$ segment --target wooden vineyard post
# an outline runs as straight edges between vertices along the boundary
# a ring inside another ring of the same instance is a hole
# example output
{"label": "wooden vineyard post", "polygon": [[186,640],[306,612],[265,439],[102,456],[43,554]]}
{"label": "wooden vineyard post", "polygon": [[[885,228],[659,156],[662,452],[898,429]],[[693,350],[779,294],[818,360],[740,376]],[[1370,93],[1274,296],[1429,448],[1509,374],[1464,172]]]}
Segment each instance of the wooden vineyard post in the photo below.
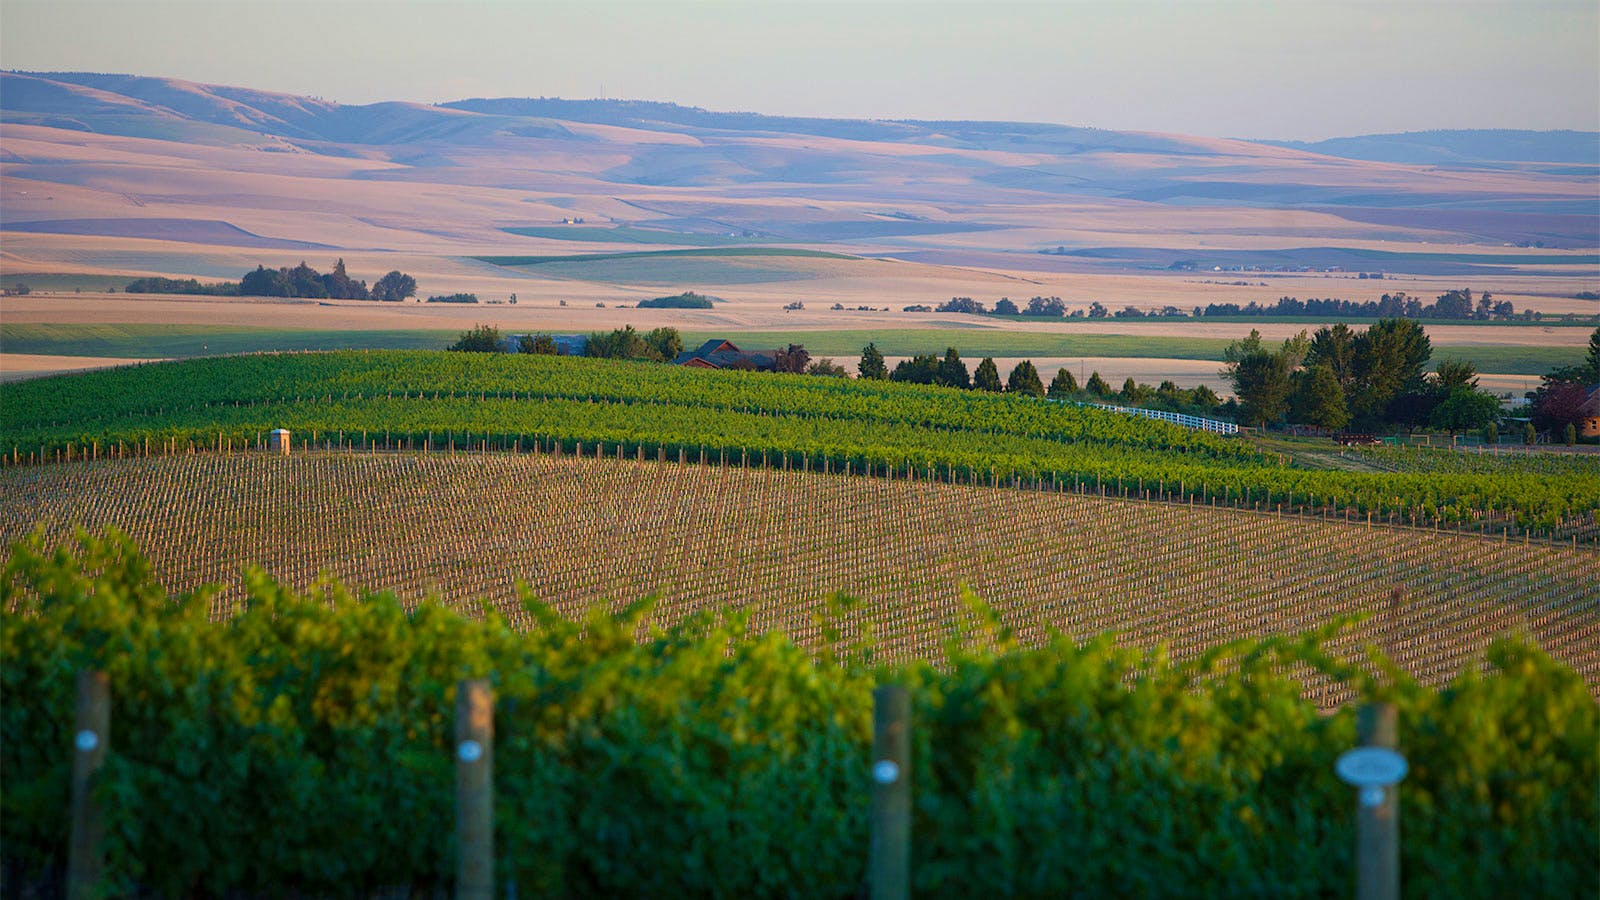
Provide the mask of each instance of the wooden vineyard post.
{"label": "wooden vineyard post", "polygon": [[874,689],[873,794],[871,816],[870,875],[872,900],[906,900],[910,892],[910,814],[911,810],[910,721],[909,694],[903,685],[883,685]]}
{"label": "wooden vineyard post", "polygon": [[1357,724],[1360,746],[1341,755],[1334,766],[1340,778],[1358,790],[1356,900],[1398,900],[1400,892],[1399,834],[1399,811],[1396,786],[1407,773],[1407,763],[1395,749],[1398,743],[1397,708],[1390,703],[1369,703],[1358,709]]}
{"label": "wooden vineyard post", "polygon": [[109,683],[106,673],[86,670],[78,674],[71,785],[71,831],[66,896],[71,900],[96,896],[103,869],[103,811],[92,795],[95,776],[103,765],[108,745],[110,709]]}
{"label": "wooden vineyard post", "polygon": [[491,688],[487,680],[464,680],[458,684],[456,711],[456,754],[457,866],[456,897],[460,900],[491,900],[493,893],[494,830],[493,825],[493,713]]}

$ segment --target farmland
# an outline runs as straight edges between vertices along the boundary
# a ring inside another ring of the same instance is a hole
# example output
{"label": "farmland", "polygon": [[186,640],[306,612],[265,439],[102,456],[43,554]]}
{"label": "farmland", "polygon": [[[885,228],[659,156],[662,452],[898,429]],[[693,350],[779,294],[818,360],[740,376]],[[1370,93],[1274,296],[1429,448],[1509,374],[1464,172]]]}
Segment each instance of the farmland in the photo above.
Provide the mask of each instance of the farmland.
{"label": "farmland", "polygon": [[[1356,739],[1355,710],[1319,710],[1290,673],[1321,673],[1342,691],[1395,703],[1412,772],[1403,786],[1407,836],[1401,847],[1408,888],[1428,896],[1493,897],[1504,883],[1538,896],[1581,896],[1594,874],[1597,705],[1574,672],[1522,641],[1495,641],[1483,666],[1438,689],[1328,659],[1316,635],[1238,642],[1182,663],[1097,639],[1019,649],[997,615],[975,598],[959,605],[964,620],[934,664],[870,661],[872,642],[849,634],[800,647],[782,635],[752,631],[748,617],[705,615],[664,626],[648,601],[574,620],[525,597],[526,632],[492,614],[468,618],[431,604],[408,610],[389,595],[356,596],[326,580],[307,593],[254,577],[239,616],[208,622],[208,593],[167,595],[130,542],[115,537],[17,546],[0,585],[0,723],[7,790],[0,796],[9,885],[64,865],[67,724],[76,671],[106,667],[116,700],[111,753],[100,777],[107,803],[107,883],[115,894],[258,896],[265,885],[317,896],[436,893],[450,883],[455,853],[447,832],[455,767],[449,709],[454,680],[478,675],[494,679],[495,880],[532,896],[859,896],[867,863],[871,687],[882,682],[905,684],[914,700],[915,880],[918,896],[1115,894],[1329,896],[1347,891],[1355,838],[1350,789],[1334,777],[1333,759]],[[429,514],[404,538],[430,541],[455,523]]]}
{"label": "farmland", "polygon": [[588,449],[627,456],[666,454],[705,462],[879,474],[971,483],[1032,483],[1075,492],[1121,494],[1270,511],[1316,511],[1341,518],[1443,525],[1488,533],[1510,528],[1564,541],[1590,542],[1600,535],[1600,467],[1593,458],[1552,459],[1492,472],[1350,471],[1312,469],[1252,445],[1067,404],[904,384],[731,372],[702,373],[668,366],[556,357],[380,351],[203,359],[132,367],[0,386],[0,428],[11,461],[160,453],[192,445],[220,449],[260,445],[267,430],[287,427],[316,444],[388,448]]}
{"label": "farmland", "polygon": [[483,597],[519,630],[535,626],[518,603],[518,584],[565,616],[577,618],[593,603],[658,595],[657,618],[666,625],[707,610],[747,607],[755,630],[781,630],[814,647],[830,592],[861,598],[839,623],[852,634],[874,634],[882,659],[937,657],[953,624],[964,621],[963,584],[988,601],[1024,645],[1040,646],[1054,630],[1080,639],[1111,630],[1138,647],[1165,642],[1177,658],[1190,658],[1227,640],[1303,633],[1343,616],[1371,617],[1334,645],[1344,654],[1373,641],[1424,682],[1437,685],[1473,663],[1494,636],[1525,632],[1600,690],[1600,592],[1595,551],[1203,507],[966,485],[554,455],[316,453],[286,457],[215,454],[13,468],[0,472],[0,536],[10,543],[40,524],[55,539],[74,525],[123,527],[143,546],[168,589],[187,592],[206,582],[224,585],[215,612],[237,609],[243,568],[252,564],[301,591],[325,573],[359,589],[393,591],[410,606],[428,594],[469,610]]}

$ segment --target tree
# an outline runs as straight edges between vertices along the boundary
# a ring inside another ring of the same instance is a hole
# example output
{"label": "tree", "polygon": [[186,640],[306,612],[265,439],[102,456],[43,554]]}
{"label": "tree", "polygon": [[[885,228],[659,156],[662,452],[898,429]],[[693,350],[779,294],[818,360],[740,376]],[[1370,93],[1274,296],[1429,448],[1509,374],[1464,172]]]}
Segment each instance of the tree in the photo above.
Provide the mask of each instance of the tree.
{"label": "tree", "polygon": [[392,270],[375,282],[371,289],[370,294],[372,299],[383,301],[402,301],[416,294],[417,290],[416,280],[411,276],[396,270]]}
{"label": "tree", "polygon": [[1597,327],[1591,335],[1586,356],[1585,367],[1590,383],[1600,382],[1600,327]]}
{"label": "tree", "polygon": [[844,378],[849,376],[844,366],[835,364],[831,358],[824,358],[810,364],[805,371],[807,375]]}
{"label": "tree", "polygon": [[1371,424],[1380,424],[1390,420],[1390,406],[1404,394],[1421,394],[1423,386],[1423,371],[1431,354],[1431,343],[1418,322],[1403,318],[1389,318],[1380,320],[1355,338],[1353,360],[1354,388],[1349,404],[1353,420]]}
{"label": "tree", "polygon": [[1070,397],[1078,392],[1079,388],[1074,377],[1068,368],[1064,366],[1057,371],[1048,388],[1048,396],[1053,399],[1064,399]]}
{"label": "tree", "polygon": [[648,343],[630,324],[610,332],[599,332],[590,334],[585,349],[585,355],[590,357],[632,360],[663,361],[663,355]]}
{"label": "tree", "polygon": [[1089,305],[1088,318],[1106,318],[1108,313],[1106,307],[1096,300]]}
{"label": "tree", "polygon": [[1097,371],[1093,371],[1086,383],[1086,391],[1092,395],[1101,398],[1107,398],[1113,393],[1109,385],[1100,375]]}
{"label": "tree", "polygon": [[664,362],[670,362],[683,352],[683,342],[677,329],[672,327],[659,327],[645,334],[643,339],[645,344]]}
{"label": "tree", "polygon": [[1205,385],[1199,385],[1191,391],[1191,401],[1193,405],[1210,409],[1214,409],[1221,405],[1221,400],[1212,389]]}
{"label": "tree", "polygon": [[863,349],[861,359],[858,365],[858,371],[861,378],[871,380],[885,380],[889,375],[882,355],[876,348],[874,343],[869,343]]}
{"label": "tree", "polygon": [[986,312],[984,304],[969,297],[953,297],[951,300],[938,306],[935,311],[943,313],[957,313],[982,314]]}
{"label": "tree", "polygon": [[1492,446],[1498,444],[1499,440],[1499,431],[1497,422],[1491,421],[1484,426],[1483,439],[1484,443]]}
{"label": "tree", "polygon": [[1494,396],[1462,386],[1457,386],[1433,409],[1429,422],[1431,426],[1452,432],[1482,429],[1499,416],[1499,401]]}
{"label": "tree", "polygon": [[541,333],[529,335],[522,335],[518,341],[518,352],[527,354],[550,355],[558,355],[560,350],[550,334]]}
{"label": "tree", "polygon": [[1043,316],[1060,317],[1065,314],[1065,305],[1059,297],[1044,297],[1037,296],[1030,298],[1025,313],[1030,316]]}
{"label": "tree", "polygon": [[1305,361],[1306,367],[1325,366],[1331,370],[1347,398],[1354,384],[1355,333],[1343,322],[1332,326],[1317,329],[1310,341]]}
{"label": "tree", "polygon": [[1278,353],[1269,351],[1263,346],[1259,332],[1253,328],[1247,338],[1232,343],[1225,350],[1225,366],[1219,374],[1230,382],[1239,403],[1241,417],[1246,424],[1263,425],[1280,420],[1288,410],[1288,400],[1291,391],[1290,374],[1291,370],[1290,359],[1294,351],[1289,341]]}
{"label": "tree", "polygon": [[992,357],[985,357],[980,363],[975,372],[972,385],[974,389],[987,392],[1001,392],[1003,387],[996,365]]}
{"label": "tree", "polygon": [[1575,445],[1577,435],[1575,423],[1568,422],[1566,425],[1563,433],[1564,437],[1564,442],[1567,446],[1571,446]]}
{"label": "tree", "polygon": [[342,257],[336,261],[332,273],[320,276],[323,289],[328,297],[336,299],[368,299],[369,291],[364,281],[356,281],[349,278]]}
{"label": "tree", "polygon": [[1531,446],[1537,442],[1537,430],[1531,421],[1524,425],[1523,438],[1525,444]]}
{"label": "tree", "polygon": [[932,354],[918,354],[897,364],[890,376],[890,380],[899,382],[934,385],[940,364],[938,358]]}
{"label": "tree", "polygon": [[1023,360],[1016,365],[1008,376],[1006,390],[1011,393],[1020,394],[1037,397],[1045,397],[1045,388],[1035,366],[1031,361]]}
{"label": "tree", "polygon": [[1475,390],[1478,384],[1477,372],[1473,362],[1451,358],[1444,358],[1437,364],[1434,375],[1437,386],[1446,395],[1459,388]]}
{"label": "tree", "polygon": [[1349,414],[1341,387],[1331,366],[1318,364],[1293,375],[1293,388],[1289,402],[1290,418],[1294,421],[1333,430],[1340,429],[1349,422]]}
{"label": "tree", "polygon": [[498,327],[486,325],[478,325],[471,330],[461,333],[459,340],[448,349],[452,351],[473,352],[500,352],[502,348],[502,338]]}
{"label": "tree", "polygon": [[939,364],[934,383],[945,386],[966,389],[971,386],[968,371],[957,350],[953,347],[949,347],[944,358]]}
{"label": "tree", "polygon": [[792,343],[776,352],[774,366],[774,371],[782,373],[804,374],[807,366],[810,361],[810,353],[801,345]]}
{"label": "tree", "polygon": [[1132,405],[1138,402],[1140,393],[1138,385],[1130,375],[1125,381],[1118,394],[1119,399],[1124,403]]}
{"label": "tree", "polygon": [[1020,311],[1016,303],[1007,298],[1001,298],[995,305],[993,309],[993,315],[1014,316],[1019,315]]}

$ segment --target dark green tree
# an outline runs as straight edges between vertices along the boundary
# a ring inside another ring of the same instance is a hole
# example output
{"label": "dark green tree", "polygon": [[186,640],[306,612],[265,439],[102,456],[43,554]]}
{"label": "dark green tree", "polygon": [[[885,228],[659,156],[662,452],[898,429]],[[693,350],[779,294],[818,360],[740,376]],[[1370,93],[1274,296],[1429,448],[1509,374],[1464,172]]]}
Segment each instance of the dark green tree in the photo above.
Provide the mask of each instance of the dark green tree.
{"label": "dark green tree", "polygon": [[1241,420],[1246,424],[1263,425],[1279,421],[1287,413],[1290,390],[1290,350],[1288,346],[1275,353],[1263,347],[1259,332],[1253,329],[1245,339],[1231,343],[1225,351],[1225,367],[1220,374],[1230,382],[1239,403]]}
{"label": "dark green tree", "polygon": [[478,325],[471,330],[461,333],[459,340],[447,349],[452,351],[471,352],[502,352],[502,335],[497,327],[486,325]]}
{"label": "dark green tree", "polygon": [[860,378],[871,380],[885,380],[888,376],[888,372],[883,356],[877,349],[874,343],[869,343],[863,349],[858,368]]}
{"label": "dark green tree", "polygon": [[993,315],[1012,316],[1017,316],[1020,312],[1019,308],[1016,303],[1007,298],[1002,297],[995,305],[993,309]]}
{"label": "dark green tree", "polygon": [[1376,426],[1405,416],[1403,410],[1391,415],[1390,407],[1404,395],[1424,395],[1423,371],[1431,355],[1431,343],[1419,323],[1411,319],[1390,318],[1380,320],[1356,337],[1354,348],[1354,388],[1349,403],[1353,420],[1367,426]]}
{"label": "dark green tree", "polygon": [[1324,365],[1332,371],[1342,390],[1348,398],[1353,386],[1355,373],[1354,366],[1356,334],[1343,322],[1329,327],[1319,328],[1312,336],[1305,361],[1307,368]]}
{"label": "dark green tree", "polygon": [[1048,397],[1055,399],[1066,399],[1076,394],[1080,388],[1068,367],[1064,366],[1057,370],[1048,388]]}
{"label": "dark green tree", "polygon": [[1092,372],[1085,386],[1086,391],[1093,396],[1100,398],[1106,398],[1111,396],[1112,391],[1109,385],[1100,375],[1097,370]]}
{"label": "dark green tree", "polygon": [[806,370],[806,374],[815,376],[834,377],[844,378],[849,376],[846,370],[842,365],[835,364],[831,358],[824,358],[810,363]]}
{"label": "dark green tree", "polygon": [[372,299],[383,301],[402,301],[416,294],[417,290],[416,280],[411,276],[397,270],[392,270],[377,280],[371,288],[370,295]]}
{"label": "dark green tree", "polygon": [[1291,395],[1289,402],[1289,416],[1292,421],[1333,430],[1343,428],[1349,421],[1349,414],[1341,387],[1331,366],[1319,364],[1293,374]]}
{"label": "dark green tree", "polygon": [[966,389],[971,387],[968,371],[957,350],[953,347],[948,347],[944,358],[939,365],[935,383],[945,386]]}
{"label": "dark green tree", "polygon": [[988,392],[1002,392],[1003,386],[996,365],[992,357],[985,357],[980,363],[975,372],[972,387],[977,390]]}
{"label": "dark green tree", "polygon": [[932,354],[918,354],[897,364],[890,376],[889,380],[917,384],[935,385],[940,363],[938,357]]}
{"label": "dark green tree", "polygon": [[1023,360],[1016,365],[1008,376],[1006,388],[1007,392],[1037,397],[1043,397],[1045,393],[1045,388],[1035,366],[1031,361]]}

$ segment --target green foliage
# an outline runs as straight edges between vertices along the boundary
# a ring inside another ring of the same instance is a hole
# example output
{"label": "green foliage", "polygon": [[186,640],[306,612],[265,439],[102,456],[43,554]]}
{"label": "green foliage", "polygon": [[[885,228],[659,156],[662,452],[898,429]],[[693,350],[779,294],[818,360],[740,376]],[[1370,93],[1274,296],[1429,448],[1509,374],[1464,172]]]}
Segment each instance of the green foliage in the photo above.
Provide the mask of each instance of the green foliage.
{"label": "green foliage", "polygon": [[1434,427],[1452,432],[1476,430],[1485,427],[1498,417],[1500,410],[1499,400],[1492,395],[1477,391],[1469,387],[1457,386],[1435,408],[1430,418],[1430,424]]}
{"label": "green foliage", "polygon": [[676,295],[660,297],[639,301],[636,307],[643,308],[700,309],[710,309],[714,305],[709,297],[690,291],[686,291]]}
{"label": "green foliage", "polygon": [[[739,456],[746,451],[841,468],[902,472],[934,470],[960,480],[989,480],[992,473],[1129,488],[1152,481],[1183,484],[1185,493],[1228,502],[1325,505],[1446,522],[1475,521],[1487,508],[1527,526],[1553,530],[1569,519],[1588,520],[1600,506],[1600,471],[1590,459],[1569,472],[1506,471],[1427,474],[1408,471],[1330,471],[1292,467],[1246,442],[1069,404],[1033,404],[994,394],[861,379],[820,379],[756,373],[709,372],[557,356],[376,351],[191,360],[0,384],[0,452],[51,456],[58,448],[195,441],[209,447],[221,438],[244,444],[279,426],[301,433],[369,432],[420,443],[431,434],[441,445],[449,434],[460,444],[507,446],[520,435],[566,444],[602,442],[634,454],[639,446]],[[915,361],[930,380],[940,362],[930,354]]]}
{"label": "green foliage", "polygon": [[371,299],[383,301],[402,301],[407,298],[415,295],[417,288],[415,278],[397,270],[391,270],[375,282],[370,293]]}
{"label": "green foliage", "polygon": [[462,332],[457,342],[450,347],[449,351],[488,353],[497,353],[503,350],[501,333],[497,327],[480,324],[466,332]]}
{"label": "green foliage", "polygon": [[1085,390],[1092,396],[1102,398],[1109,397],[1113,393],[1109,385],[1100,375],[1097,370],[1092,372],[1085,386]]}
{"label": "green foliage", "polygon": [[889,377],[887,368],[882,354],[873,343],[869,343],[863,348],[858,368],[860,379],[873,380],[885,380]]}
{"label": "green foliage", "polygon": [[1049,386],[1048,395],[1051,399],[1065,399],[1077,393],[1079,389],[1075,378],[1066,366],[1062,366],[1056,373]]}
{"label": "green foliage", "polygon": [[586,346],[585,354],[589,357],[628,360],[637,360],[657,362],[669,361],[683,351],[682,341],[676,329],[668,327],[658,328],[641,335],[630,324],[610,332],[599,332],[590,334]]}
{"label": "green foliage", "polygon": [[1035,367],[1031,361],[1024,360],[1018,363],[1009,375],[1007,381],[1006,390],[1011,393],[1037,397],[1044,397],[1045,389],[1041,379]]}
{"label": "green foliage", "polygon": [[1293,388],[1289,399],[1290,416],[1294,421],[1334,430],[1342,428],[1349,420],[1349,414],[1337,375],[1331,365],[1319,364],[1294,374],[1292,381]]}
{"label": "green foliage", "polygon": [[518,352],[531,354],[554,355],[559,354],[559,347],[551,335],[544,333],[538,333],[529,335],[522,335],[518,340]]}
{"label": "green foliage", "polygon": [[240,292],[239,282],[226,282],[203,284],[196,279],[176,279],[161,277],[147,277],[133,280],[124,287],[125,293],[148,293],[194,295],[237,296]]}
{"label": "green foliage", "polygon": [[996,365],[992,357],[985,357],[980,363],[975,373],[972,386],[976,390],[993,393],[1002,392],[1003,386]]}
{"label": "green foliage", "polygon": [[1405,884],[1413,896],[1494,897],[1509,883],[1528,896],[1580,896],[1590,890],[1599,860],[1600,713],[1580,678],[1523,642],[1493,644],[1483,673],[1473,667],[1440,692],[1333,660],[1320,647],[1332,629],[1302,638],[1233,642],[1185,664],[1119,647],[1106,637],[1021,650],[993,611],[970,596],[939,665],[870,666],[864,645],[824,621],[833,643],[816,658],[781,635],[749,633],[742,615],[702,616],[665,629],[650,623],[648,602],[570,622],[525,597],[540,627],[520,635],[493,614],[473,621],[428,603],[408,612],[386,594],[357,598],[330,582],[301,597],[256,574],[243,612],[211,622],[207,592],[168,598],[134,547],[115,533],[54,550],[37,540],[13,548],[0,581],[0,768],[0,842],[7,860],[31,875],[63,864],[73,678],[84,667],[108,672],[114,705],[107,766],[97,789],[108,808],[108,890],[164,896],[258,893],[364,896],[398,887],[431,893],[452,880],[452,694],[459,679],[486,676],[495,686],[497,878],[536,896],[857,896],[866,873],[872,685],[901,682],[913,692],[914,876],[917,895],[1332,896],[1350,890],[1355,799],[1332,773],[1334,758],[1355,742],[1352,710],[1321,714],[1290,672],[1318,673],[1397,704],[1410,773],[1401,787]]}
{"label": "green foliage", "polygon": [[939,364],[935,376],[934,383],[941,386],[966,389],[973,387],[968,371],[957,350],[953,347],[949,347],[943,359]]}

